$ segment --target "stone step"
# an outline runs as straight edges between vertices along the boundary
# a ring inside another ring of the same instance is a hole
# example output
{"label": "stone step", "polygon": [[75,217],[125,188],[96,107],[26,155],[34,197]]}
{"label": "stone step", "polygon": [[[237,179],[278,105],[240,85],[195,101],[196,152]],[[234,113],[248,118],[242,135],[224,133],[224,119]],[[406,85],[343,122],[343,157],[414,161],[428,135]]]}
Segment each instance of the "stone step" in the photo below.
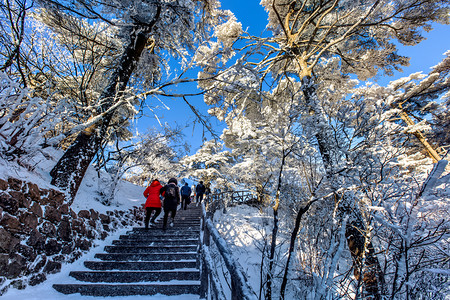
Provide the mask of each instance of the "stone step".
{"label": "stone step", "polygon": [[[201,221],[201,219],[197,218],[191,218],[182,220],[179,218],[175,218],[174,223],[174,224],[179,223],[177,224],[192,223],[200,223]],[[159,224],[163,224],[163,220],[157,220],[156,223]],[[170,217],[168,220],[168,223],[172,221]]]}
{"label": "stone step", "polygon": [[88,269],[95,270],[160,270],[174,270],[172,269],[199,268],[198,260],[192,259],[190,260],[177,260],[173,261],[171,260],[163,261],[165,260],[145,261],[85,261],[84,264]]}
{"label": "stone step", "polygon": [[[182,223],[185,222],[190,222],[194,221],[199,222],[201,219],[201,217],[197,215],[178,215],[178,213],[174,220],[176,222]],[[155,221],[158,222],[163,222],[163,218],[159,218]],[[170,217],[168,217],[168,221],[172,220],[172,218]]]}
{"label": "stone step", "polygon": [[146,253],[99,253],[95,254],[94,258],[100,259],[104,261],[153,261],[162,260],[164,261],[169,260],[173,261],[197,259],[198,253],[196,252],[186,252],[184,253],[150,253],[152,254]]}
{"label": "stone step", "polygon": [[[178,210],[176,214],[175,219],[188,218],[201,218],[201,211],[199,210],[191,210],[187,209],[189,210]],[[164,213],[161,213],[159,216],[158,220],[163,220]],[[169,217],[170,219],[170,216]]]}
{"label": "stone step", "polygon": [[[174,224],[172,227],[168,225],[167,226],[167,230],[171,229],[172,230],[180,231],[193,230],[200,230],[200,224]],[[153,230],[157,229],[161,230],[163,229],[163,225],[161,224],[157,224],[153,226],[149,226],[149,230]],[[143,228],[144,230],[146,229],[144,228]]]}
{"label": "stone step", "polygon": [[[200,223],[202,219],[194,217],[178,218],[179,217],[175,218],[174,223],[178,223],[182,224],[187,223]],[[161,224],[163,223],[163,220],[161,219],[159,220],[157,220],[156,223]],[[168,221],[169,223],[171,220],[171,218],[169,218]]]}
{"label": "stone step", "polygon": [[188,232],[192,232],[199,233],[201,229],[200,226],[195,226],[181,227],[175,228],[168,226],[166,231],[162,231],[162,226],[161,224],[157,224],[153,226],[151,226],[147,229],[146,230],[143,226],[142,228],[137,228],[132,231],[127,232],[126,234],[148,234],[154,232],[160,232],[166,234],[182,234]]}
{"label": "stone step", "polygon": [[103,251],[110,253],[174,253],[191,252],[195,252],[197,249],[197,245],[168,245],[166,246],[105,246]]}
{"label": "stone step", "polygon": [[[189,214],[177,213],[175,220],[177,222],[189,221],[193,220],[200,221],[202,217],[197,214]],[[162,222],[163,220],[163,218],[161,217],[156,220],[158,222]],[[172,217],[168,217],[168,220],[172,219],[170,218]]]}
{"label": "stone step", "polygon": [[161,225],[155,225],[157,226],[149,227],[149,229],[141,228],[128,232],[127,231],[127,235],[151,235],[157,233],[155,234],[168,235],[182,235],[188,233],[194,233],[199,234],[200,232],[200,226],[195,226],[191,228],[189,227],[176,227],[178,228],[167,226],[167,230],[163,230]]}
{"label": "stone step", "polygon": [[132,231],[127,232],[126,235],[139,235],[154,234],[156,233],[166,235],[171,235],[196,234],[200,234],[200,226],[186,227],[181,227],[175,228],[168,226],[167,225],[167,230],[162,230],[162,225],[158,224],[151,226],[147,229],[143,227]]}
{"label": "stone step", "polygon": [[[182,226],[187,225],[198,225],[196,224],[200,225],[200,220],[184,221],[175,220],[174,223],[174,225],[178,225]],[[156,222],[156,224],[158,224],[162,225],[163,224],[162,220],[161,222]],[[168,225],[170,222],[171,221],[168,221]]]}
{"label": "stone step", "polygon": [[[190,228],[194,228],[196,227],[200,228],[200,222],[186,222],[180,223],[174,222],[174,223],[173,227],[178,229],[179,230]],[[163,223],[158,222],[153,226],[150,225],[149,228],[161,228],[163,227]],[[169,230],[169,222],[167,225],[167,226]],[[144,226],[142,229],[145,230]]]}
{"label": "stone step", "polygon": [[114,240],[111,244],[118,246],[152,246],[185,245],[194,245],[198,244],[198,238],[196,239],[163,239],[165,238],[157,239],[151,239],[147,238],[145,239],[130,239]]}
{"label": "stone step", "polygon": [[200,276],[200,273],[198,269],[188,269],[186,270],[168,270],[146,271],[72,271],[69,275],[80,281],[92,282],[126,283],[160,281],[183,280],[199,280]]}
{"label": "stone step", "polygon": [[77,293],[88,296],[99,296],[103,297],[112,296],[151,295],[159,294],[166,295],[199,294],[200,288],[200,276],[198,254],[198,243],[200,236],[200,222],[201,208],[193,206],[187,210],[178,210],[173,227],[162,230],[162,219],[154,226],[147,229],[140,227],[136,227],[121,236],[103,249],[108,253],[97,253],[94,257],[100,261],[85,261],[83,265],[91,271],[72,271],[69,275],[81,282],[78,284],[58,284],[52,285],[56,290],[65,294]]}
{"label": "stone step", "polygon": [[196,281],[191,283],[182,283],[164,284],[158,283],[150,284],[146,283],[124,285],[122,284],[54,284],[53,287],[58,291],[64,294],[71,294],[78,293],[84,296],[102,296],[100,297],[114,296],[149,295],[154,295],[159,294],[171,296],[172,295],[195,294],[199,295],[200,283]]}
{"label": "stone step", "polygon": [[137,234],[121,235],[118,240],[150,240],[148,239],[155,240],[160,240],[165,239],[170,240],[170,239],[174,240],[176,239],[180,240],[181,239],[198,239],[199,237],[199,232],[193,232],[175,233],[171,233],[165,234],[160,232],[152,231],[145,234]]}

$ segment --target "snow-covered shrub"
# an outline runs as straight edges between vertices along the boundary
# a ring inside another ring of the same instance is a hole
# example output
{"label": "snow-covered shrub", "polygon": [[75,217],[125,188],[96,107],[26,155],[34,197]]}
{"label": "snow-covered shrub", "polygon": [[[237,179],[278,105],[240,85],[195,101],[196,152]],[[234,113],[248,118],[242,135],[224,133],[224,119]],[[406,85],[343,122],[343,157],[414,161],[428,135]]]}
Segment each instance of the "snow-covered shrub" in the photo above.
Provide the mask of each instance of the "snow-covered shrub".
{"label": "snow-covered shrub", "polygon": [[48,138],[54,136],[58,127],[66,116],[66,110],[64,101],[60,101],[56,103],[50,98],[45,100],[38,97],[32,97],[32,91],[26,88],[23,88],[4,73],[0,73],[0,153],[5,156],[12,157],[24,154],[31,154],[45,146]]}

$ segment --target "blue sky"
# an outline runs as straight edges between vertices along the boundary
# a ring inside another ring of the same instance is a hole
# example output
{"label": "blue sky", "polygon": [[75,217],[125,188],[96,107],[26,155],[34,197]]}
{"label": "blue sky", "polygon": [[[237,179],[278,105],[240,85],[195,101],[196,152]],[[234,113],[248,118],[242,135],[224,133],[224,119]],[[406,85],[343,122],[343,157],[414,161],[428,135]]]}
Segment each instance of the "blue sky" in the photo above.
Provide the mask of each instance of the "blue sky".
{"label": "blue sky", "polygon": [[[409,67],[404,68],[403,73],[398,72],[392,77],[381,77],[376,80],[381,86],[394,79],[406,76],[412,73],[422,71],[427,74],[431,67],[440,62],[444,58],[443,53],[450,49],[450,26],[436,24],[435,29],[425,34],[426,40],[416,46],[399,46],[399,54],[411,57],[410,63]],[[222,8],[231,10],[242,24],[244,30],[247,30],[250,34],[259,36],[264,33],[267,22],[267,15],[262,6],[259,5],[260,0],[222,0]],[[171,108],[170,110],[160,109],[156,110],[162,122],[167,122],[172,125],[177,124],[181,126],[191,123],[195,119],[194,115],[182,99],[163,98],[164,103]],[[191,146],[191,154],[195,153],[200,147],[202,143],[202,139],[204,130],[200,124],[196,124],[195,129],[192,124],[184,130],[185,138]],[[202,96],[190,97],[189,100],[201,113],[206,114],[208,107],[204,104]],[[145,131],[145,128],[154,126],[157,127],[158,123],[152,118],[140,119],[138,125],[139,131]],[[212,120],[212,124],[220,133],[223,127],[218,121]],[[185,92],[192,92],[191,89],[195,90],[196,84],[180,88]],[[157,103],[155,99],[150,99],[151,103]],[[206,138],[211,139],[210,135],[206,132]]]}

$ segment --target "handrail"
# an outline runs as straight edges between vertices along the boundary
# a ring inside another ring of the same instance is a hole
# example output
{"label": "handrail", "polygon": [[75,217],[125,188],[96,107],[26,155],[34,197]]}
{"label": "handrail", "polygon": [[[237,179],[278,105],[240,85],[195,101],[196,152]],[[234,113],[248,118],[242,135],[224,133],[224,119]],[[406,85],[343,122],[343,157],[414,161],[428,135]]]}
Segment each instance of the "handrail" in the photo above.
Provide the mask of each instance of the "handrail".
{"label": "handrail", "polygon": [[255,293],[248,283],[244,272],[239,263],[233,258],[226,241],[222,238],[217,230],[214,226],[210,218],[212,216],[211,211],[207,213],[204,205],[202,202],[202,224],[203,234],[201,242],[202,263],[201,286],[200,296],[203,298],[207,297],[209,284],[211,283],[212,289],[211,299],[221,299],[226,300],[225,295],[221,284],[217,277],[215,270],[211,264],[211,257],[209,249],[211,237],[223,259],[230,274],[231,282],[231,286],[232,300],[256,300],[257,298]]}
{"label": "handrail", "polygon": [[[223,208],[225,213],[227,205],[234,204],[242,204],[254,200],[255,196],[253,192],[249,191],[241,190],[243,191],[229,191],[212,194],[207,195],[206,200],[208,207],[208,211],[212,211],[214,213],[217,209]],[[208,205],[212,205],[211,207]]]}
{"label": "handrail", "polygon": [[243,202],[246,200],[252,200],[254,195],[253,192],[247,190],[243,190],[241,191],[227,191],[218,193],[210,194],[209,197],[213,199],[223,199],[226,195],[230,195],[230,199],[234,202]]}
{"label": "handrail", "polygon": [[203,260],[202,261],[202,270],[201,277],[202,287],[200,294],[201,298],[206,298],[208,290],[208,282],[210,282],[212,291],[211,292],[212,296],[211,299],[220,299],[218,300],[226,299],[222,286],[218,278],[219,277],[215,269],[212,264],[212,258],[208,246],[203,246],[201,250]]}

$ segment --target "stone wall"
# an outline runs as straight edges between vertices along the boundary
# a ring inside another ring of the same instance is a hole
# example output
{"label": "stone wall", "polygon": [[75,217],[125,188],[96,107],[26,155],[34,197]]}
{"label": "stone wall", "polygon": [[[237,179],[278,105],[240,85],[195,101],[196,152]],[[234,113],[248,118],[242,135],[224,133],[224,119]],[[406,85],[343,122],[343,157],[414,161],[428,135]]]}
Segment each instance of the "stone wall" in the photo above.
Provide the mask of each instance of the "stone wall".
{"label": "stone wall", "polygon": [[62,262],[73,262],[93,246],[93,242],[97,239],[104,239],[112,232],[121,227],[138,224],[142,225],[143,215],[142,210],[136,207],[127,211],[109,211],[104,215],[92,209],[80,211],[76,214],[66,202],[65,195],[57,190],[40,189],[36,184],[9,177],[6,181],[0,178],[0,296],[11,286],[20,289],[24,288],[28,285],[36,285],[46,280],[47,274],[60,272]]}

